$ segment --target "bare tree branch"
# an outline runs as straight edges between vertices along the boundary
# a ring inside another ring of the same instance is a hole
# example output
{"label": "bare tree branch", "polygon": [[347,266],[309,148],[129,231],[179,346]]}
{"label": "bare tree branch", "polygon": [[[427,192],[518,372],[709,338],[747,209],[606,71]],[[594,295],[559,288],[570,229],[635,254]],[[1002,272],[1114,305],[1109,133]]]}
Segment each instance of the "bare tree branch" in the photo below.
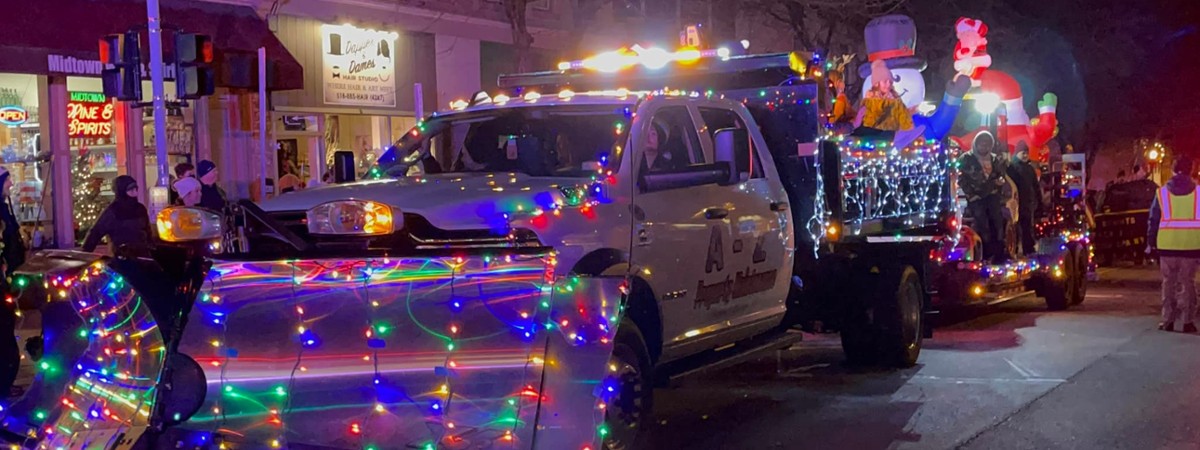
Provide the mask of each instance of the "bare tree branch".
{"label": "bare tree branch", "polygon": [[526,72],[528,69],[529,51],[532,45],[534,39],[532,35],[528,30],[526,20],[527,14],[528,0],[504,0],[504,9],[511,26],[513,43],[517,54],[517,72]]}

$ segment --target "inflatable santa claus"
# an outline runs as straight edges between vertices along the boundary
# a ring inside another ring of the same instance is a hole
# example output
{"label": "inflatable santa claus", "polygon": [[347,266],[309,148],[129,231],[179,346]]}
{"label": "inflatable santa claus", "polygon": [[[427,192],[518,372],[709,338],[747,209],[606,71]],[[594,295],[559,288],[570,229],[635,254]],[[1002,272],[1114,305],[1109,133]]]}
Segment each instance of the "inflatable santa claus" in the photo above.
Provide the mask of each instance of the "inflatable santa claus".
{"label": "inflatable santa claus", "polygon": [[[997,131],[999,140],[1008,144],[1010,153],[1014,151],[1018,142],[1025,141],[1030,150],[1030,159],[1041,162],[1047,162],[1049,157],[1047,142],[1055,136],[1057,128],[1057,119],[1056,115],[1057,97],[1052,93],[1046,93],[1038,103],[1038,116],[1032,120],[1026,112],[1023,97],[1019,84],[1009,74],[995,70],[986,70],[980,76],[981,86],[968,96],[977,97],[988,94],[997,96],[1000,102],[995,112],[1000,121]],[[987,129],[981,127],[962,136],[953,137],[957,143],[968,150],[976,134]]]}

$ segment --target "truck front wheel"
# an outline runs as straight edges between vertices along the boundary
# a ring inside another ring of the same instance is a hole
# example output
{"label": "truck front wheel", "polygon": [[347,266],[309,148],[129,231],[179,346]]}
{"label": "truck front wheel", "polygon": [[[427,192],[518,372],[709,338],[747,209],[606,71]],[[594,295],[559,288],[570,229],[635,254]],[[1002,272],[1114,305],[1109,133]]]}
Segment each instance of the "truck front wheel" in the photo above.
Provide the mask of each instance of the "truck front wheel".
{"label": "truck front wheel", "polygon": [[843,349],[849,362],[856,365],[875,364],[897,367],[908,367],[915,365],[920,353],[923,337],[923,318],[924,290],[919,276],[911,266],[885,269],[866,290],[859,300],[862,306],[851,308],[841,331]]}
{"label": "truck front wheel", "polygon": [[1086,247],[1075,243],[1071,250],[1071,255],[1074,259],[1074,269],[1071,275],[1076,278],[1074,288],[1071,292],[1071,297],[1070,301],[1071,305],[1079,305],[1085,300],[1087,289],[1088,259],[1088,251]]}
{"label": "truck front wheel", "polygon": [[650,424],[653,404],[653,367],[644,338],[635,323],[624,318],[619,325],[609,366],[609,374],[615,384],[615,390],[607,403],[605,418],[609,431],[603,446],[606,450],[638,449],[646,434],[643,430]]}

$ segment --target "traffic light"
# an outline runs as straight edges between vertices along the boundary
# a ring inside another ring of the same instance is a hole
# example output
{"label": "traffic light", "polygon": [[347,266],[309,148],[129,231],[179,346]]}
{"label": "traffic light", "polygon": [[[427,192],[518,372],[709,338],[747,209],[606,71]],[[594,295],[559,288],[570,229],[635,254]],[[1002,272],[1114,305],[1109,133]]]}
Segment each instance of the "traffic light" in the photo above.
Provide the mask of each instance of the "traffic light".
{"label": "traffic light", "polygon": [[102,82],[104,94],[122,101],[140,101],[142,96],[142,86],[140,52],[140,38],[136,30],[122,34],[107,35],[99,40],[100,61],[107,66],[102,71]]}
{"label": "traffic light", "polygon": [[196,99],[213,94],[215,89],[214,74],[211,64],[214,58],[213,45],[211,37],[207,35],[184,33],[176,33],[175,38],[176,96],[179,100]]}

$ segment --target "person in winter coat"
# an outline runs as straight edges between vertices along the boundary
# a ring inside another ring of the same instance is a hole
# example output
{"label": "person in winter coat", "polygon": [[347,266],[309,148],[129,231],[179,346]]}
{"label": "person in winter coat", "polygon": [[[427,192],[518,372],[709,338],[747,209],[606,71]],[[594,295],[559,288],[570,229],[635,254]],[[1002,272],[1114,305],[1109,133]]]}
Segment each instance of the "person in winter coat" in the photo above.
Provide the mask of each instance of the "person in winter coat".
{"label": "person in winter coat", "polygon": [[201,184],[201,198],[199,206],[217,211],[223,211],[226,204],[226,198],[224,192],[216,185],[218,172],[214,163],[208,160],[203,160],[198,163],[196,170],[196,175]]}
{"label": "person in winter coat", "polygon": [[1016,186],[1017,195],[1019,204],[1017,218],[1017,223],[1021,241],[1021,252],[1027,255],[1035,252],[1034,222],[1036,217],[1041,215],[1043,197],[1037,171],[1030,162],[1028,146],[1025,141],[1019,141],[1016,147],[1015,158],[1008,167],[1007,173]]}
{"label": "person in winter coat", "polygon": [[1193,177],[1194,167],[1193,161],[1186,156],[1177,159],[1174,165],[1174,176],[1160,189],[1151,206],[1149,213],[1148,252],[1158,252],[1162,278],[1162,322],[1159,326],[1159,330],[1174,331],[1176,321],[1183,321],[1182,332],[1194,333],[1198,330],[1194,323],[1197,297],[1195,276],[1200,263],[1200,200],[1196,182]]}
{"label": "person in winter coat", "polygon": [[[20,226],[9,203],[10,192],[13,182],[8,171],[0,166],[0,226],[2,230],[3,248],[0,252],[0,258],[4,264],[4,275],[1,279],[4,293],[8,291],[9,282],[14,272],[25,260],[26,247],[20,233]],[[13,386],[19,370],[21,355],[15,336],[16,322],[16,304],[0,304],[0,395],[5,397],[21,395],[24,391]]]}
{"label": "person in winter coat", "polygon": [[1004,190],[1008,183],[1006,176],[1006,159],[991,152],[997,143],[991,133],[982,132],[975,136],[971,151],[960,157],[960,173],[959,182],[968,202],[967,209],[974,221],[973,227],[983,241],[983,258],[996,262],[1007,260],[1005,241],[1006,220],[1004,214],[1005,205]]}
{"label": "person in winter coat", "polygon": [[116,177],[113,183],[115,198],[103,212],[85,239],[83,250],[87,252],[94,252],[103,237],[108,236],[113,255],[122,247],[127,247],[131,251],[142,251],[148,249],[154,234],[150,224],[148,210],[138,200],[138,186],[134,178],[126,175]]}

